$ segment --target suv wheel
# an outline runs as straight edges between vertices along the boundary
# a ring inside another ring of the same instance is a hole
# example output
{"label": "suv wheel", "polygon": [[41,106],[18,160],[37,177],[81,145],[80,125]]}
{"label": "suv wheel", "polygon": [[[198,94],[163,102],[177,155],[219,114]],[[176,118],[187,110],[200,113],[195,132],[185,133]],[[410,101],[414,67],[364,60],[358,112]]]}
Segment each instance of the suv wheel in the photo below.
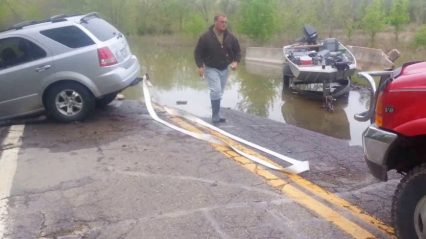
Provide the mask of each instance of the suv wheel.
{"label": "suv wheel", "polygon": [[392,208],[392,218],[398,238],[405,239],[414,239],[412,238],[426,239],[426,164],[424,164],[415,168],[406,175],[398,186],[394,198]]}
{"label": "suv wheel", "polygon": [[49,115],[54,119],[58,121],[67,123],[68,122],[83,120],[93,109],[95,105],[95,101],[93,96],[89,90],[85,87],[77,83],[67,82],[55,85],[48,90],[46,97],[46,108]]}

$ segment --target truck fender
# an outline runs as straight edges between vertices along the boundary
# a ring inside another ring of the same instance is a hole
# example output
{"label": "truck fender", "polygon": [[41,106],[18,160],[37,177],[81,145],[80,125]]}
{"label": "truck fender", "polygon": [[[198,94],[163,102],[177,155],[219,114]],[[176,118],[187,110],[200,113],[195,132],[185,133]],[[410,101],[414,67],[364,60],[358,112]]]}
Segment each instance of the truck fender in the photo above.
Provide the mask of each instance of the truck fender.
{"label": "truck fender", "polygon": [[403,135],[407,136],[411,136],[426,135],[426,118],[420,118],[422,119],[418,119],[404,123],[405,124],[400,125],[394,129],[397,132]]}

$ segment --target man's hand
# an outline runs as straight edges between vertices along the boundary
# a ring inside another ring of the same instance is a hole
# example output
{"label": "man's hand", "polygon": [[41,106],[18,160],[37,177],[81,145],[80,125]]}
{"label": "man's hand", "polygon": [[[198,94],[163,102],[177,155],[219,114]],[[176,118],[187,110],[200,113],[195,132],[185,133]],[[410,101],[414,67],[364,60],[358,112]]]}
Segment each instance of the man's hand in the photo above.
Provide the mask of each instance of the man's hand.
{"label": "man's hand", "polygon": [[236,70],[237,66],[238,66],[238,62],[236,61],[235,61],[231,63],[230,66],[232,70]]}
{"label": "man's hand", "polygon": [[204,75],[204,67],[200,67],[199,69],[198,67],[198,73],[200,77],[203,77]]}

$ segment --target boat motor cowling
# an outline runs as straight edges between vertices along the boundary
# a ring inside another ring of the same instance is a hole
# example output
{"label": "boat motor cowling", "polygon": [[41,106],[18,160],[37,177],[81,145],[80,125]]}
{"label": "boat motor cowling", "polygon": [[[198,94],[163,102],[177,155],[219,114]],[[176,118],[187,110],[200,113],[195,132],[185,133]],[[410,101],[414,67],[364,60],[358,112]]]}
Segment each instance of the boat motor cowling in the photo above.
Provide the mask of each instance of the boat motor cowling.
{"label": "boat motor cowling", "polygon": [[304,31],[304,39],[307,44],[317,44],[317,39],[318,35],[316,30],[313,26],[306,24],[305,24],[303,29]]}

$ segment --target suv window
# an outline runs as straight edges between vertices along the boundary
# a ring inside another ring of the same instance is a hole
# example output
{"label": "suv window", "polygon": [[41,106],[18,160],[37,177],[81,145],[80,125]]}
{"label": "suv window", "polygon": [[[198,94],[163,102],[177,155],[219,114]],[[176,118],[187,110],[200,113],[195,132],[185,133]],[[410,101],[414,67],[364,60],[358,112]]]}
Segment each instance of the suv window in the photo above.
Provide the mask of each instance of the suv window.
{"label": "suv window", "polygon": [[81,25],[91,32],[93,34],[101,41],[106,41],[116,36],[116,34],[119,34],[119,31],[113,26],[104,20],[100,18],[93,18],[89,20],[81,23]]}
{"label": "suv window", "polygon": [[64,45],[71,48],[78,48],[88,46],[94,44],[93,40],[77,27],[75,26],[65,26],[67,27],[63,27],[46,30],[39,32],[43,35]]}
{"label": "suv window", "polygon": [[0,39],[0,70],[5,68],[10,67],[32,61],[46,57],[46,52],[40,47],[34,43],[26,39],[17,37],[12,37],[10,38]]}

